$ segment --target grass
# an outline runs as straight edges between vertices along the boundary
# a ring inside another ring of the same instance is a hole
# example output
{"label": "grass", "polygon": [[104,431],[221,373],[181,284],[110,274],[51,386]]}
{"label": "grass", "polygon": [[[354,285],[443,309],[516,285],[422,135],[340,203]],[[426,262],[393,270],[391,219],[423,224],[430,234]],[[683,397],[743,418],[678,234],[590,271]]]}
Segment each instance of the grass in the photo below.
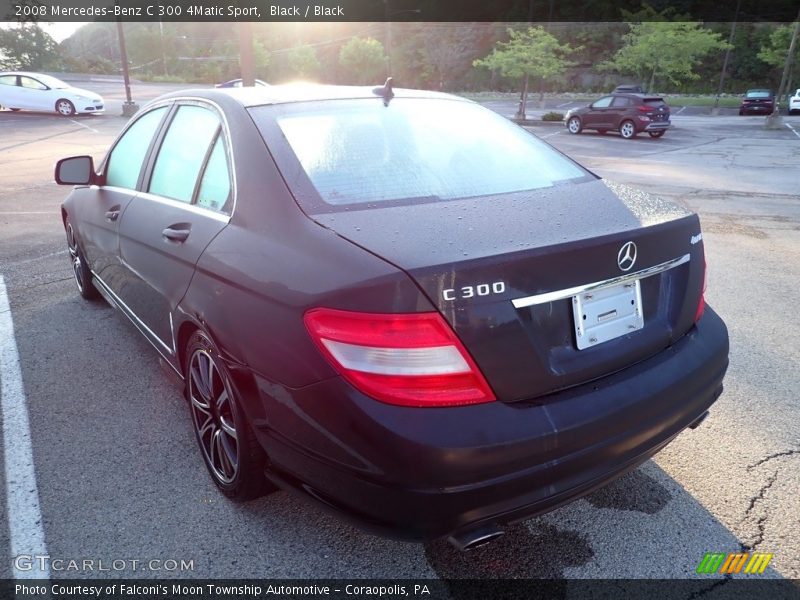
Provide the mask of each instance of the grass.
{"label": "grass", "polygon": [[[715,104],[715,95],[679,95],[661,94],[670,106],[678,107],[689,106],[710,107]],[[519,92],[488,92],[466,92],[457,94],[468,99],[480,102],[518,100]],[[556,99],[565,101],[578,102],[585,101],[587,104],[603,95],[602,93],[560,93],[558,94],[546,94],[544,98],[552,100]],[[719,103],[719,107],[738,108],[742,99],[738,96],[722,96]],[[529,94],[528,102],[534,104],[538,102],[538,94]]]}
{"label": "grass", "polygon": [[[710,107],[714,105],[715,101],[715,96],[676,96],[664,95],[667,101],[670,106],[691,106]],[[737,96],[720,96],[719,107],[738,108],[741,102],[741,98]]]}

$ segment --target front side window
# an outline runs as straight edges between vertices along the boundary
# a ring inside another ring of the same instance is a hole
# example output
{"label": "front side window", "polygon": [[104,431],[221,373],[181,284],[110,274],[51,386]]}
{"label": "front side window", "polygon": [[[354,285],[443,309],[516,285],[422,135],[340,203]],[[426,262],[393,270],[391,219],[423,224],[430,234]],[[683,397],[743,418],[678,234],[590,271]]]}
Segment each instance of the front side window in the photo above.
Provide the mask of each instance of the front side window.
{"label": "front side window", "polygon": [[[289,148],[287,152],[274,152],[285,177],[292,167],[285,162],[287,156],[296,158],[319,196],[329,206],[376,203],[385,201],[422,202],[492,195],[543,188],[588,175],[580,167],[507,119],[473,103],[455,100],[396,98],[386,106],[376,98],[361,100],[338,100],[290,105],[278,109],[277,124]],[[251,110],[263,136],[271,113],[270,107],[257,107]]]}
{"label": "front side window", "polygon": [[592,104],[592,108],[606,108],[610,106],[613,99],[614,98],[610,96],[599,99]]}
{"label": "front side window", "polygon": [[47,86],[38,81],[34,79],[29,77],[21,76],[20,78],[21,86],[28,89],[37,90],[46,90]]}
{"label": "front side window", "polygon": [[200,172],[206,161],[212,142],[216,137],[220,129],[220,120],[213,111],[203,107],[191,105],[185,105],[179,107],[170,124],[159,151],[150,181],[149,192],[183,202],[191,203]]}
{"label": "front side window", "polygon": [[106,179],[106,185],[130,189],[135,189],[138,181],[144,159],[157,129],[166,111],[166,107],[161,107],[148,112],[131,125],[114,147],[107,162]]}

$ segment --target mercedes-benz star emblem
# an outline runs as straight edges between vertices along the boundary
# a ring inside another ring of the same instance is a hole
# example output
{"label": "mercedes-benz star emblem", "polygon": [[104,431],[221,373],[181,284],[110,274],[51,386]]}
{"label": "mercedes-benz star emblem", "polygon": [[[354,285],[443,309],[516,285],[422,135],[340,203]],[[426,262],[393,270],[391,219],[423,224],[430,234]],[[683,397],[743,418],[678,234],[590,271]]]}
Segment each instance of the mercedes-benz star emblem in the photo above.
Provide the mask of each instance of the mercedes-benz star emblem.
{"label": "mercedes-benz star emblem", "polygon": [[618,254],[618,266],[623,271],[629,271],[635,263],[637,256],[637,249],[636,245],[633,241],[629,241],[622,246]]}

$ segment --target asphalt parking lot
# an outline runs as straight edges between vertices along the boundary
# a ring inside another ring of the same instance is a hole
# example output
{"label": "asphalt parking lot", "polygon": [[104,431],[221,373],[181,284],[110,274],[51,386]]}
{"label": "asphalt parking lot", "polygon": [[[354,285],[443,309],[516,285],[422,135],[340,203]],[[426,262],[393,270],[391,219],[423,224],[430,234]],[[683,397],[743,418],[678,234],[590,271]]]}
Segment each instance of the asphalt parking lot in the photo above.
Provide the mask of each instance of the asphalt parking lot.
{"label": "asphalt parking lot", "polygon": [[[69,190],[52,183],[53,162],[67,155],[92,154],[98,161],[126,120],[118,116],[122,86],[98,81],[81,85],[105,94],[109,110],[106,115],[68,119],[46,114],[0,111],[0,275],[4,280],[14,325],[12,342],[18,353],[40,509],[43,541],[31,536],[31,551],[65,559],[127,560],[125,568],[101,575],[133,577],[419,578],[452,577],[565,578],[690,578],[706,552],[762,551],[775,554],[766,576],[800,579],[800,369],[796,311],[800,281],[800,118],[786,118],[790,126],[774,132],[764,129],[761,117],[675,115],[674,128],[658,141],[642,135],[628,142],[615,135],[570,135],[562,127],[539,125],[533,132],[604,177],[644,188],[690,207],[701,215],[708,266],[707,300],[728,324],[731,340],[731,364],[724,393],[701,428],[685,432],[653,460],[609,486],[550,514],[510,527],[505,538],[470,553],[458,553],[444,542],[421,545],[396,542],[368,535],[284,492],[241,505],[229,502],[215,490],[196,449],[184,400],[160,368],[157,355],[124,317],[105,304],[82,302],[74,287],[58,207]],[[12,546],[7,519],[0,519],[0,579],[12,575]],[[134,570],[130,561],[192,561],[192,570]],[[135,85],[134,96],[139,103],[177,86]],[[20,484],[11,472],[0,484],[0,504],[8,515],[9,489]],[[87,577],[93,572],[54,572],[57,577]],[[710,588],[721,576],[706,576]]]}

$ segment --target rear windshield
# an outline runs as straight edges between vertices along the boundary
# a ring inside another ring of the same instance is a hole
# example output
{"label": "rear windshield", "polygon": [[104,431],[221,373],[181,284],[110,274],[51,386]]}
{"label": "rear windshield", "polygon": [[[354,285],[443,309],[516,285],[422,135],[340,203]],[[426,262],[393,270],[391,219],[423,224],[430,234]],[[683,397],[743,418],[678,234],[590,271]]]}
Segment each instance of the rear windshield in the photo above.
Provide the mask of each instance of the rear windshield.
{"label": "rear windshield", "polygon": [[746,97],[751,98],[767,98],[771,97],[771,92],[767,90],[753,90],[747,92]]}
{"label": "rear windshield", "polygon": [[663,106],[664,102],[662,98],[647,98],[643,101],[645,105],[654,106]]}
{"label": "rear windshield", "polygon": [[[457,100],[395,98],[386,107],[380,98],[357,100],[337,100],[252,108],[254,119],[269,145],[287,181],[298,185],[298,178],[292,176],[292,163],[298,164],[320,198],[329,207],[388,202],[434,201],[501,194],[550,187],[564,182],[590,177],[586,171],[521,128],[493,112],[471,103]],[[278,124],[270,134],[270,123]]]}

